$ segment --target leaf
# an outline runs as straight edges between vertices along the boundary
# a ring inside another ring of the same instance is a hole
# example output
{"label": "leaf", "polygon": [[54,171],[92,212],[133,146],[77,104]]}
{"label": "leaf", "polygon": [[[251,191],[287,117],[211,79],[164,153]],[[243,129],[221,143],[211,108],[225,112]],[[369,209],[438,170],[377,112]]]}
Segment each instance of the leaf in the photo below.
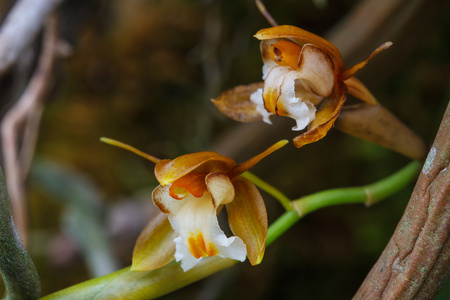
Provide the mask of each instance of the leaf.
{"label": "leaf", "polygon": [[407,127],[391,113],[381,105],[376,105],[360,104],[349,106],[344,108],[338,118],[335,124],[337,129],[356,137],[379,145],[393,150],[413,159],[422,159],[426,156],[427,148],[423,140]]}
{"label": "leaf", "polygon": [[218,98],[211,100],[221,112],[228,117],[236,121],[243,122],[252,122],[256,121],[261,120],[261,116],[256,110],[256,105],[250,100],[250,96],[258,89],[263,88],[264,84],[263,82],[258,83],[254,83],[249,85],[241,85],[234,88],[226,91],[221,94]]}
{"label": "leaf", "polygon": [[140,235],[137,241],[134,249],[131,270],[136,271],[145,271],[159,268],[167,264],[173,260],[173,256],[175,252],[175,245],[173,241],[176,235],[171,226],[166,215],[160,212],[146,227]]}
{"label": "leaf", "polygon": [[38,299],[41,293],[39,277],[35,266],[25,248],[19,235],[12,219],[9,199],[6,184],[2,170],[0,167],[0,189],[1,193],[0,198],[0,270],[6,289],[8,299],[16,299],[21,300],[34,299]]}
{"label": "leaf", "polygon": [[251,264],[256,265],[261,262],[265,251],[265,244],[267,235],[268,225],[267,214],[264,202],[262,197],[254,184],[247,179],[242,177],[238,177],[232,181],[235,188],[235,199],[226,206],[228,215],[229,224],[233,234],[241,238],[247,247],[247,255]]}

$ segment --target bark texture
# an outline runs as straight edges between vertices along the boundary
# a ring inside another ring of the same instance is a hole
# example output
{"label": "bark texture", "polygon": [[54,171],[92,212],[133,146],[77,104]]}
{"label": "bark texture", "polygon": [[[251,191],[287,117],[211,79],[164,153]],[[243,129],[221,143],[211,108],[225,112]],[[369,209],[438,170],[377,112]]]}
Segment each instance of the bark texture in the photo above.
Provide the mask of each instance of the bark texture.
{"label": "bark texture", "polygon": [[424,165],[404,214],[384,251],[368,275],[353,299],[432,299],[438,294],[450,273],[450,176],[449,172],[450,148],[450,105],[449,105],[430,151]]}

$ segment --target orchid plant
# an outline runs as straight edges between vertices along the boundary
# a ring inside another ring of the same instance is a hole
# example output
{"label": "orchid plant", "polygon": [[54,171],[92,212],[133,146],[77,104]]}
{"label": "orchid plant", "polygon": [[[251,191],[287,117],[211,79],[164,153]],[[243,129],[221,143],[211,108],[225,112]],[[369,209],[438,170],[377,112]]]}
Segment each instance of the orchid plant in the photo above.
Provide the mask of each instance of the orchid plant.
{"label": "orchid plant", "polygon": [[[122,142],[102,137],[103,142],[128,150],[155,163],[154,173],[159,185],[152,191],[152,199],[159,212],[144,229],[137,240],[134,248],[132,266],[107,277],[94,280],[79,287],[79,295],[89,295],[105,293],[103,298],[108,298],[110,292],[103,290],[104,283],[112,281],[125,282],[133,281],[138,292],[131,291],[125,296],[138,299],[158,296],[247,258],[253,267],[261,263],[267,246],[303,216],[321,207],[346,203],[364,203],[368,205],[381,200],[399,189],[415,176],[421,164],[415,161],[387,180],[364,187],[345,190],[336,190],[292,200],[270,185],[248,171],[266,157],[286,145],[288,140],[280,140],[261,153],[241,163],[215,152],[206,151],[182,155],[173,159],[158,159]],[[283,25],[259,30],[254,36],[259,40],[262,63],[262,82],[238,86],[221,94],[212,101],[222,113],[236,121],[245,122],[262,121],[271,125],[274,116],[283,116],[291,118],[295,121],[294,131],[305,131],[293,139],[293,144],[299,148],[324,138],[333,126],[347,133],[394,150],[414,159],[424,159],[427,150],[424,142],[381,105],[363,83],[354,76],[377,55],[391,46],[392,42],[386,42],[373,51],[364,61],[346,69],[339,50],[330,42],[312,33],[294,26]],[[269,227],[265,203],[258,189],[262,189],[279,201],[287,211]],[[228,237],[219,224],[218,216],[225,206],[232,235]],[[347,94],[356,97],[360,102],[355,105],[345,105]],[[48,296],[47,299],[59,299],[74,292],[70,291]],[[113,292],[121,293],[111,284]],[[172,277],[175,282],[167,283]]]}
{"label": "orchid plant", "polygon": [[[149,270],[161,267],[173,260],[180,261],[184,271],[189,270],[204,258],[218,256],[243,261],[248,257],[251,264],[256,265],[260,263],[264,255],[268,224],[264,201],[253,183],[240,175],[251,168],[266,156],[286,145],[287,141],[281,140],[263,152],[240,164],[229,158],[214,152],[208,151],[183,155],[172,160],[161,160],[146,154],[126,144],[107,138],[101,138],[104,142],[127,149],[146,158],[155,163],[155,175],[160,184],[153,192],[153,201],[161,213],[147,227],[140,236],[134,249],[132,270]],[[217,214],[224,205],[227,209],[229,224],[234,236],[228,238],[218,225]]]}
{"label": "orchid plant", "polygon": [[[270,116],[286,116],[295,120],[296,125],[291,129],[295,131],[307,130],[293,139],[294,145],[298,148],[321,139],[325,136],[335,123],[339,129],[347,133],[392,149],[412,158],[423,158],[426,153],[426,147],[422,140],[385,109],[380,104],[360,80],[353,76],[378,54],[391,46],[392,42],[386,42],[373,51],[365,60],[349,68],[345,68],[340,52],[335,46],[323,38],[295,26],[283,25],[260,30],[254,36],[261,41],[260,47],[263,64],[263,82],[236,87],[223,93],[212,101],[223,114],[239,122],[253,122],[261,119],[266,123],[271,124]],[[361,104],[344,107],[347,93],[360,100]]]}
{"label": "orchid plant", "polygon": [[[398,190],[417,174],[421,163],[415,161],[385,180],[364,187],[332,190],[292,200],[266,182],[247,171],[267,156],[285,145],[288,140],[281,140],[259,154],[238,165],[233,159],[208,151],[182,155],[172,160],[156,158],[122,142],[102,137],[103,142],[131,151],[155,163],[155,176],[160,184],[152,193],[153,203],[160,211],[140,234],[134,249],[132,266],[102,278],[90,281],[74,289],[85,295],[102,295],[106,298],[124,293],[119,289],[121,285],[128,284],[126,296],[141,299],[157,297],[246,259],[253,265],[261,263],[266,247],[303,216],[322,207],[346,203],[363,203],[370,205],[379,201]],[[228,117],[241,122],[263,121],[270,124],[272,116],[286,116],[295,120],[294,131],[307,130],[294,138],[294,145],[299,148],[322,139],[334,125],[339,129],[350,134],[392,149],[412,158],[424,158],[427,149],[422,140],[379,104],[373,95],[354,75],[376,55],[390,47],[393,43],[387,42],[379,47],[363,61],[349,68],[345,67],[339,51],[333,44],[318,36],[297,27],[285,25],[260,30],[255,35],[261,42],[261,54],[263,62],[263,82],[236,87],[223,93],[213,101],[217,108]],[[279,201],[287,211],[269,227],[264,201],[257,187],[265,191]],[[232,235],[228,237],[221,228],[217,216],[225,206]],[[347,93],[359,99],[361,103],[355,106],[344,107]],[[72,292],[68,290],[49,295],[46,299],[59,299]],[[100,287],[111,280],[120,284],[107,291]]]}

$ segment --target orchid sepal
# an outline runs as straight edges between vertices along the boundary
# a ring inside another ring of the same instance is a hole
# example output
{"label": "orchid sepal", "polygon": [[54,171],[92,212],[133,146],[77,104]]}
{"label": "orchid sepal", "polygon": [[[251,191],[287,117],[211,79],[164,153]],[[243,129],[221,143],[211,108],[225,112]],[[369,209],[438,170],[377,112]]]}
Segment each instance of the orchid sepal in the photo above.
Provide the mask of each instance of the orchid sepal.
{"label": "orchid sepal", "polygon": [[229,158],[212,151],[204,151],[180,156],[172,160],[165,159],[160,161],[155,167],[155,175],[157,179],[161,184],[166,185],[173,182],[194,170],[201,172],[205,169],[209,170],[220,171],[226,170],[236,165],[235,161]]}
{"label": "orchid sepal", "polygon": [[226,206],[228,215],[228,219],[232,232],[243,240],[247,247],[247,255],[249,260],[252,265],[257,265],[262,261],[265,250],[265,243],[267,236],[268,225],[267,214],[263,199],[256,187],[247,179],[242,177],[238,177],[233,180],[236,195],[234,200],[230,204]]}
{"label": "orchid sepal", "polygon": [[363,103],[345,107],[341,112],[335,124],[337,129],[348,134],[395,151],[408,157],[414,159],[423,159],[427,156],[428,149],[424,141],[406,126],[395,116],[380,104],[376,105]]}
{"label": "orchid sepal", "polygon": [[176,235],[171,226],[166,215],[160,212],[152,220],[141,233],[134,247],[131,270],[136,271],[146,271],[159,268],[167,264],[173,260],[173,256],[175,252],[175,245],[173,241]]}

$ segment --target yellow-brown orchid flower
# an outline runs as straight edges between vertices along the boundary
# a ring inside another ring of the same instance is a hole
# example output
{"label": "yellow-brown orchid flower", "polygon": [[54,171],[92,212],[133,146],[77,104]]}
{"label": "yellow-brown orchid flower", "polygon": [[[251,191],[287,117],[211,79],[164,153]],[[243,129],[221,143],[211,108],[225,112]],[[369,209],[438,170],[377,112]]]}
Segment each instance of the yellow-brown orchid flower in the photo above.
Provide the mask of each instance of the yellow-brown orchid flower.
{"label": "yellow-brown orchid flower", "polygon": [[[155,162],[155,175],[160,184],[153,192],[153,201],[163,215],[158,215],[144,230],[137,241],[133,256],[132,270],[147,270],[161,267],[172,260],[181,261],[181,266],[186,272],[204,258],[218,255],[236,260],[244,261],[247,255],[252,265],[260,264],[264,253],[268,226],[267,215],[263,199],[254,184],[240,175],[251,168],[262,159],[286,144],[286,140],[278,142],[260,154],[240,164],[230,158],[209,151],[183,155],[172,160],[158,160],[129,146],[113,140],[102,138],[106,142],[130,150]],[[229,226],[235,236],[227,237],[218,225],[217,214],[225,204],[227,210]]]}
{"label": "yellow-brown orchid flower", "polygon": [[302,29],[293,26],[283,25],[260,30],[254,36],[261,41],[261,53],[264,64],[263,69],[263,76],[264,84],[255,84],[244,87],[240,86],[230,91],[225,92],[213,101],[224,114],[236,120],[244,122],[254,121],[261,118],[265,123],[270,123],[269,116],[274,115],[291,117],[297,122],[293,130],[303,130],[308,126],[307,131],[294,139],[295,146],[300,147],[323,138],[330,129],[338,116],[345,101],[347,92],[366,102],[377,103],[361,82],[353,78],[354,74],[368,63],[375,55],[389,47],[393,43],[387,42],[380,46],[365,60],[350,68],[346,69],[338,49],[328,41],[316,35]]}

